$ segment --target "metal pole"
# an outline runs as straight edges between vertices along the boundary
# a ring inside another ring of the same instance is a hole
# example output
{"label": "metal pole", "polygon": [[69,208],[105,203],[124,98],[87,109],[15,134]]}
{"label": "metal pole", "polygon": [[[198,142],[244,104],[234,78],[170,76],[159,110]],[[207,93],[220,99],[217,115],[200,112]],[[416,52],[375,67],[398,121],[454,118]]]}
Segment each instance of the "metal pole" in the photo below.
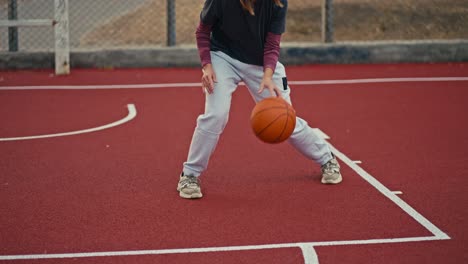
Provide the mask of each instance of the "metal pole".
{"label": "metal pole", "polygon": [[69,18],[68,14],[69,4],[69,0],[54,0],[54,21],[55,43],[55,71],[57,75],[66,74],[70,73],[70,47],[69,38]]}
{"label": "metal pole", "polygon": [[330,43],[334,41],[333,18],[333,0],[323,0],[322,7],[322,41],[326,43]]}
{"label": "metal pole", "polygon": [[175,1],[177,0],[167,0],[167,46],[175,46],[176,44],[176,18]]}
{"label": "metal pole", "polygon": [[[16,27],[9,27],[8,30],[8,36],[9,50],[10,52],[14,52],[18,51],[18,28]],[[17,20],[17,1],[15,0],[9,0],[8,3],[8,19],[11,20]]]}

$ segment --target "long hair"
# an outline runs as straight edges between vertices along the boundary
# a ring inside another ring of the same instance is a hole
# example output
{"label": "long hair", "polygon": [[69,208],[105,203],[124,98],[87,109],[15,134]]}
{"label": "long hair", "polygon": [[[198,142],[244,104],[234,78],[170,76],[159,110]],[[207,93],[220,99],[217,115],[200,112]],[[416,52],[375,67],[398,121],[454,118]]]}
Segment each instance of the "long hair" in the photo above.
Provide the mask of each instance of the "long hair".
{"label": "long hair", "polygon": [[[252,16],[255,15],[254,10],[254,5],[256,1],[257,0],[240,0],[240,3],[245,10],[249,12]],[[277,6],[282,7],[283,7],[283,5],[280,0],[271,0],[274,1]]]}

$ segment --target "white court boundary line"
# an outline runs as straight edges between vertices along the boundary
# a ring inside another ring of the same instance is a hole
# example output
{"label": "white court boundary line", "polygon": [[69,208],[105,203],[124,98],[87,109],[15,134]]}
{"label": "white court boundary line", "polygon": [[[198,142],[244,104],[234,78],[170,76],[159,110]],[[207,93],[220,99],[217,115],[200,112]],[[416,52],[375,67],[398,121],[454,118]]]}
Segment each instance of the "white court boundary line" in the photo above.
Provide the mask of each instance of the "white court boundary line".
{"label": "white court boundary line", "polygon": [[0,256],[0,260],[17,260],[50,259],[78,258],[97,257],[107,257],[126,256],[149,255],[176,254],[193,253],[223,252],[230,251],[258,250],[267,249],[290,248],[297,248],[301,249],[304,259],[304,264],[318,264],[318,257],[313,247],[324,246],[353,245],[382,244],[387,243],[421,242],[426,241],[447,240],[451,238],[414,209],[363,169],[344,154],[328,143],[332,151],[341,161],[347,165],[366,181],[386,197],[396,204],[407,214],[433,234],[432,236],[393,238],[358,240],[328,241],[306,242],[256,245],[215,247],[170,249],[148,250],[118,251],[74,253],[52,254],[9,255]]}
{"label": "white court boundary line", "polygon": [[38,139],[55,137],[59,137],[89,133],[107,129],[110,128],[115,127],[130,121],[136,117],[137,113],[136,109],[134,104],[128,104],[127,106],[128,112],[127,116],[119,120],[106,125],[101,126],[77,131],[66,132],[62,133],[50,134],[31,136],[20,137],[0,138],[0,142],[3,141],[10,141],[25,140]]}
{"label": "white court boundary line", "polygon": [[[202,83],[157,83],[153,84],[137,84],[115,85],[61,85],[27,86],[8,86],[0,87],[0,91],[3,90],[84,90],[91,89],[89,90],[102,89],[133,89],[172,88],[196,87],[200,87]],[[362,79],[328,80],[293,81],[289,81],[289,84],[294,85],[321,85],[344,84],[374,83],[385,83],[408,82],[433,82],[464,81],[468,81],[468,77],[409,77],[407,78],[374,78]]]}

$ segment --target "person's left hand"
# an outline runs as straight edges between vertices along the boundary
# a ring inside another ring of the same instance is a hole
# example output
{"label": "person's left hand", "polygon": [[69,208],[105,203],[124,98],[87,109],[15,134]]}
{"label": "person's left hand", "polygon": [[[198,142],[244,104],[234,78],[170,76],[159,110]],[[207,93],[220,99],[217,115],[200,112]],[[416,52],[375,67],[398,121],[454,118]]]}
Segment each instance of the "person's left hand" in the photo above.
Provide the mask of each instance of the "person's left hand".
{"label": "person's left hand", "polygon": [[258,91],[259,94],[263,92],[265,88],[269,90],[271,94],[272,97],[281,97],[281,91],[278,87],[273,81],[272,78],[273,72],[271,69],[267,68],[264,75],[262,82],[261,81],[260,87]]}

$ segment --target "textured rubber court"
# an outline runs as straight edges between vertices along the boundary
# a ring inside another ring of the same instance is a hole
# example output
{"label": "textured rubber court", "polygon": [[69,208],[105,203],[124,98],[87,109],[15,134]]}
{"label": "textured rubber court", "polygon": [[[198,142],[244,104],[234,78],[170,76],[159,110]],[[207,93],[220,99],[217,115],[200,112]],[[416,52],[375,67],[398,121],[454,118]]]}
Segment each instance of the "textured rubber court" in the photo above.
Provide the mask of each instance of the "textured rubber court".
{"label": "textured rubber court", "polygon": [[254,103],[242,84],[234,95],[229,122],[206,172],[201,178],[204,198],[200,200],[187,200],[179,198],[176,186],[182,163],[186,157],[196,118],[203,111],[204,97],[199,86],[200,73],[199,69],[119,69],[113,70],[73,69],[70,76],[54,76],[51,71],[0,72],[0,263],[90,263],[288,263],[468,263],[467,193],[468,189],[468,64],[394,64],[388,65],[328,65],[292,66],[287,68],[293,104],[298,114],[327,139],[341,163],[344,180],[339,186],[320,185],[320,167],[303,157],[287,144],[268,145],[256,139],[249,126],[249,116]]}

